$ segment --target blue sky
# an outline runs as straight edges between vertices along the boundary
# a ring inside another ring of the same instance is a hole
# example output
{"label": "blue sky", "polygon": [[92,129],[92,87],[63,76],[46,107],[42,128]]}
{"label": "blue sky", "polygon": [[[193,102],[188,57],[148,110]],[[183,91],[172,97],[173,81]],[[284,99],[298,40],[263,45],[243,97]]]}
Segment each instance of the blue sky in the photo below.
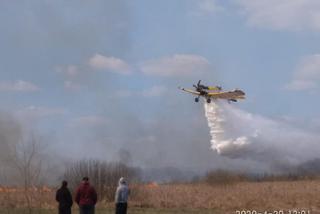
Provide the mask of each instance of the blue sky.
{"label": "blue sky", "polygon": [[[157,1],[143,0],[131,1],[121,0],[65,1],[1,1],[0,6],[0,86],[1,110],[12,114],[30,129],[53,137],[57,147],[67,144],[74,154],[84,154],[86,145],[92,145],[92,157],[105,158],[104,149],[108,150],[107,156],[113,158],[122,147],[132,152],[133,158],[142,155],[134,149],[148,148],[152,152],[137,162],[156,161],[153,156],[167,154],[169,159],[177,154],[167,152],[176,149],[182,151],[177,156],[182,161],[190,157],[190,151],[196,146],[198,151],[203,151],[208,145],[209,139],[202,105],[196,105],[191,97],[178,91],[177,86],[190,86],[199,79],[208,84],[219,85],[226,89],[240,88],[246,92],[248,100],[235,104],[246,111],[272,118],[289,118],[300,121],[319,121],[319,116],[320,50],[320,3],[316,0],[188,0],[169,0]],[[207,152],[204,159],[192,155],[192,162],[199,165],[216,155]],[[169,141],[163,148],[162,140]],[[171,161],[159,161],[169,165]],[[187,144],[185,151],[180,148]]]}

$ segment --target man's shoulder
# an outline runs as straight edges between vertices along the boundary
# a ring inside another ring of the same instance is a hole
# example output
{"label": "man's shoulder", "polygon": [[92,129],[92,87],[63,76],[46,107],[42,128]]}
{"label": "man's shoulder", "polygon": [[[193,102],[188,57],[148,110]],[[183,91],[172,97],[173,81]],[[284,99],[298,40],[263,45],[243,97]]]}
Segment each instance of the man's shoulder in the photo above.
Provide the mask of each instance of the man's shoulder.
{"label": "man's shoulder", "polygon": [[79,192],[83,190],[83,186],[81,185],[80,185],[76,188],[76,192]]}
{"label": "man's shoulder", "polygon": [[91,186],[90,184],[89,189],[94,192],[96,191],[94,187],[95,186]]}
{"label": "man's shoulder", "polygon": [[62,192],[60,191],[64,191],[65,188],[61,187],[56,191]]}
{"label": "man's shoulder", "polygon": [[56,191],[61,192],[68,192],[69,191],[68,188],[61,188],[63,187],[60,188]]}
{"label": "man's shoulder", "polygon": [[64,194],[70,191],[66,188],[60,188],[57,190],[57,194]]}

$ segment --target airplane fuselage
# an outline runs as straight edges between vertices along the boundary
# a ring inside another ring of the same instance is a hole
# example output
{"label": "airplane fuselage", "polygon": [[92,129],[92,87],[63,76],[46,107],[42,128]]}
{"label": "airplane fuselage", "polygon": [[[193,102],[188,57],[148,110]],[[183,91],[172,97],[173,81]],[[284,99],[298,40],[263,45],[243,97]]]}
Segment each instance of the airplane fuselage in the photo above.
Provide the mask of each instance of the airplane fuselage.
{"label": "airplane fuselage", "polygon": [[[190,89],[187,89],[179,87],[180,89],[184,91],[192,94],[198,96],[195,98],[195,102],[198,102],[200,96],[204,97],[207,101],[209,104],[211,101],[212,100],[223,99],[229,101],[236,102],[240,99],[245,99],[245,93],[241,90],[237,89],[232,91],[227,91],[221,92],[221,87],[217,87],[213,88],[212,86],[212,89],[208,87],[206,87],[210,89],[205,89],[205,87],[201,85],[201,88],[200,86],[196,87],[196,90],[194,91]],[[209,90],[213,90],[213,89],[217,90],[213,92]]]}

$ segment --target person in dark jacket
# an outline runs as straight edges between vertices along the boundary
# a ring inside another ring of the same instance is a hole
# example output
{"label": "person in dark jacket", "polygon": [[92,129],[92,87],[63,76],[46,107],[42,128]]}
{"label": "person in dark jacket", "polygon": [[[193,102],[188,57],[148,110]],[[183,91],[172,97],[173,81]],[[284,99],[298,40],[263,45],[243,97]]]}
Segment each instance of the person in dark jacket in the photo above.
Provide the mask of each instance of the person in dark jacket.
{"label": "person in dark jacket", "polygon": [[56,195],[56,200],[59,204],[59,214],[71,214],[71,208],[73,204],[72,196],[68,188],[67,187],[68,184],[67,181],[62,181],[62,186],[57,190]]}
{"label": "person in dark jacket", "polygon": [[122,176],[119,180],[119,183],[116,192],[115,196],[116,214],[126,214],[127,212],[127,205],[128,199],[130,192],[129,188],[128,187],[127,183],[123,177]]}
{"label": "person in dark jacket", "polygon": [[82,180],[82,183],[78,188],[76,192],[75,200],[76,202],[79,206],[80,210],[80,214],[94,214],[95,209],[95,205],[97,202],[97,194],[93,186],[90,185],[88,177],[84,177]]}

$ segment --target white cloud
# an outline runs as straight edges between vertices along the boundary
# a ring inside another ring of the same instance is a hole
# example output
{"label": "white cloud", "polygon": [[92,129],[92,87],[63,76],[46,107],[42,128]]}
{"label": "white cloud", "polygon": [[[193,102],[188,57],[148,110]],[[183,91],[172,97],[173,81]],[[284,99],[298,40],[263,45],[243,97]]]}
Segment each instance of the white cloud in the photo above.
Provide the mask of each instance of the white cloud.
{"label": "white cloud", "polygon": [[177,54],[170,57],[165,57],[158,59],[150,60],[145,62],[141,64],[141,71],[146,74],[150,75],[165,76],[195,76],[207,72],[210,68],[210,64],[206,58],[201,56],[195,55]]}
{"label": "white cloud", "polygon": [[315,55],[310,55],[303,58],[301,62],[299,64],[293,76],[293,77],[292,81],[288,84],[286,85],[286,89],[291,90],[305,90],[314,89],[318,87],[320,83],[320,54],[313,54]]}
{"label": "white cloud", "polygon": [[237,2],[243,9],[243,13],[247,16],[249,24],[255,26],[280,30],[296,30],[309,29],[317,31],[320,31],[320,0],[237,0]]}
{"label": "white cloud", "polygon": [[6,81],[0,82],[0,91],[5,91],[22,92],[31,92],[39,90],[39,87],[38,87],[32,83],[21,80],[16,80],[18,81],[10,82]]}
{"label": "white cloud", "polygon": [[118,73],[123,74],[130,74],[131,72],[130,66],[123,60],[118,58],[112,57],[108,57],[98,54],[96,54],[88,60],[90,61],[88,62],[90,66],[96,69],[109,71]]}

